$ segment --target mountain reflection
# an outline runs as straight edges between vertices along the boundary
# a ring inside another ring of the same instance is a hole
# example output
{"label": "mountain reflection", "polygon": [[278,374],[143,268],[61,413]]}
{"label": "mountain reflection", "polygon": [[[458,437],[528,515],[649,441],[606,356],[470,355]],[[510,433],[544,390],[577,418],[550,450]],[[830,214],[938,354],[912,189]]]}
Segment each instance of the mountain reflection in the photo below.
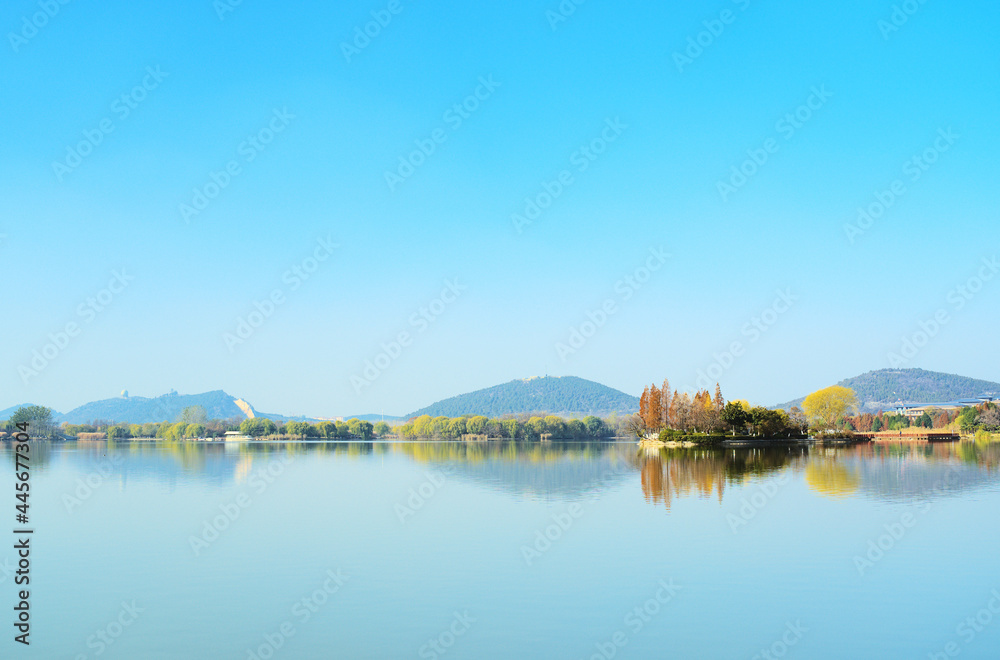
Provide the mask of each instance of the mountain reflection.
{"label": "mountain reflection", "polygon": [[[727,490],[756,481],[766,481],[786,472],[800,476],[811,491],[826,498],[865,497],[887,501],[942,498],[979,488],[996,488],[1000,483],[1000,444],[952,443],[865,444],[832,448],[808,444],[747,448],[642,449],[632,442],[291,442],[217,442],[82,441],[62,443],[32,442],[32,469],[41,474],[56,467],[69,468],[84,476],[94,472],[127,488],[130,480],[157,481],[173,488],[187,481],[219,486],[245,483],[254,468],[276,457],[328,457],[340,460],[404,460],[449,473],[458,480],[518,497],[533,499],[573,499],[615,488],[633,488],[638,484],[646,501],[669,508],[675,500],[693,496],[723,500]],[[0,451],[12,465],[14,459],[11,443],[0,443]]]}

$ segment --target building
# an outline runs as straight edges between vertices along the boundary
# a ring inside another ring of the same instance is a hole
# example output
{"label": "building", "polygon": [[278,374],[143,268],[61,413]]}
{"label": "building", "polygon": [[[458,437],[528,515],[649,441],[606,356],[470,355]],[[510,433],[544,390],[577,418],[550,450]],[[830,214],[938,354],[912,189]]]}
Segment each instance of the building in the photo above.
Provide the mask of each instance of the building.
{"label": "building", "polygon": [[996,401],[996,397],[992,393],[982,395],[978,397],[962,399],[944,403],[910,404],[897,404],[895,411],[898,414],[903,415],[910,419],[915,419],[921,417],[925,412],[932,415],[936,413],[945,412],[951,413],[956,412],[965,407],[972,407],[980,405],[984,403]]}

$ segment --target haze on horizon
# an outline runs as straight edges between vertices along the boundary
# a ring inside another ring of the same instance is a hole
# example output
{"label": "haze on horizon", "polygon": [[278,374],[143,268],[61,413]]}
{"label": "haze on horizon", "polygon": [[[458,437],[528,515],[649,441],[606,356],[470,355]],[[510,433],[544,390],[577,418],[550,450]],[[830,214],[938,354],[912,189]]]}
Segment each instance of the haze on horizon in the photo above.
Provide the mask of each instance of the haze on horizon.
{"label": "haze on horizon", "polygon": [[[66,5],[31,37],[11,40],[38,3],[20,2],[1,8],[5,143],[0,155],[0,256],[4,263],[0,408],[28,401],[64,410],[126,390],[139,396],[224,390],[266,411],[321,416],[361,413],[401,414],[457,394],[536,375],[575,375],[634,394],[666,375],[677,388],[697,388],[701,371],[729,397],[774,404],[873,369],[903,365],[999,382],[1000,225],[994,195],[1000,145],[997,29],[1000,7],[988,2],[926,3],[892,30],[893,1],[814,6],[741,0],[708,6],[585,3],[559,21],[556,1],[497,7],[406,2],[364,47],[343,48],[389,4],[280,7],[243,2],[220,15],[210,1],[189,6],[139,7],[118,1]],[[386,364],[369,380],[365,362]],[[41,369],[31,362],[52,345]]]}

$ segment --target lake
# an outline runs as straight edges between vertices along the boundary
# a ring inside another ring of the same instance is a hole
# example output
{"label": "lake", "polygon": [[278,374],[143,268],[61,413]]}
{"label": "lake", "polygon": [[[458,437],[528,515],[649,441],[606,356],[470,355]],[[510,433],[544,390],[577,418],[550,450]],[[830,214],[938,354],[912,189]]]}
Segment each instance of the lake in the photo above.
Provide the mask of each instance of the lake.
{"label": "lake", "polygon": [[929,444],[642,450],[633,442],[549,443],[253,443],[83,442],[33,444],[31,487],[31,645],[14,644],[14,459],[7,442],[0,486],[9,516],[0,556],[5,618],[4,658],[477,658],[1000,658],[1000,445]]}

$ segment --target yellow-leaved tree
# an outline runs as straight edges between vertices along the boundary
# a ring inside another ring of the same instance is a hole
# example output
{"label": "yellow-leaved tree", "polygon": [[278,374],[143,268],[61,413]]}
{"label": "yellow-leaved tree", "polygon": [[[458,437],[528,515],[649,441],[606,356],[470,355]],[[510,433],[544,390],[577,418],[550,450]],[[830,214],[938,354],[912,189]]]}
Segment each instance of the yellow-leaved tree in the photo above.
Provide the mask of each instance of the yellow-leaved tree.
{"label": "yellow-leaved tree", "polygon": [[803,410],[814,427],[832,428],[841,417],[855,413],[858,406],[857,396],[852,389],[841,386],[832,386],[812,393],[806,397],[802,404]]}

